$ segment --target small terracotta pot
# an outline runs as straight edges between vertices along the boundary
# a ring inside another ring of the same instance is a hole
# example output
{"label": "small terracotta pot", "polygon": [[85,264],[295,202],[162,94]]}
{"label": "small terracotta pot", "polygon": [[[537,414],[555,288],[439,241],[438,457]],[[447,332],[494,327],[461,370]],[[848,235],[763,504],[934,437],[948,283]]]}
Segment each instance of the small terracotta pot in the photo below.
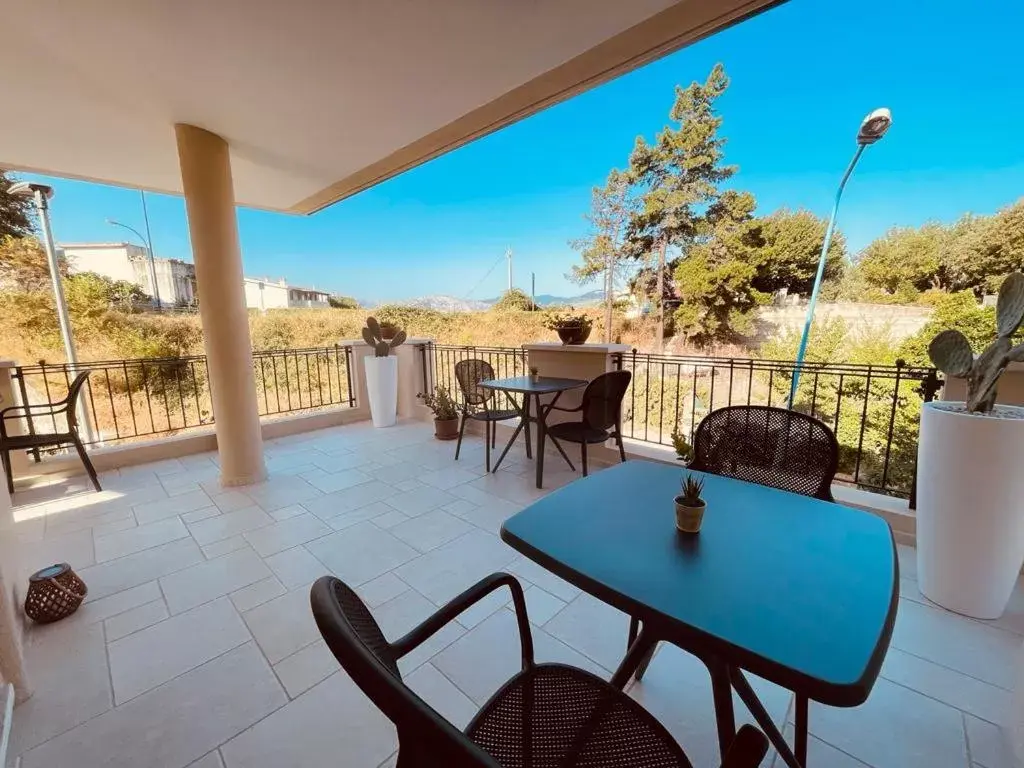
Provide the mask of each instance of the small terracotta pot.
{"label": "small terracotta pot", "polygon": [[676,526],[678,530],[687,533],[698,533],[701,527],[704,514],[706,507],[706,502],[701,502],[700,506],[690,506],[683,503],[683,496],[677,496],[675,499],[675,506]]}
{"label": "small terracotta pot", "polygon": [[380,326],[381,334],[381,338],[386,341],[390,341],[394,339],[399,329],[396,325],[385,323],[381,323]]}
{"label": "small terracotta pot", "polygon": [[435,437],[440,440],[452,440],[458,438],[459,428],[459,420],[457,417],[450,419],[434,419],[435,431]]}
{"label": "small terracotta pot", "polygon": [[573,326],[558,328],[556,332],[563,343],[567,345],[581,345],[585,343],[590,334],[592,325],[588,325]]}

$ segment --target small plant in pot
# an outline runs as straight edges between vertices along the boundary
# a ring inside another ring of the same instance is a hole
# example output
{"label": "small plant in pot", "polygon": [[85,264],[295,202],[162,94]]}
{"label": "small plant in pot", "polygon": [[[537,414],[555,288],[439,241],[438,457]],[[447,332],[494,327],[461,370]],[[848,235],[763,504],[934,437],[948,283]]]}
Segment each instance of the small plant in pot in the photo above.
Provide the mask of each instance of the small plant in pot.
{"label": "small plant in pot", "polygon": [[529,375],[530,381],[535,383],[539,380],[540,376],[538,367],[533,366],[529,366]]}
{"label": "small plant in pot", "polygon": [[434,393],[420,393],[416,396],[434,413],[435,437],[440,440],[451,440],[457,438],[459,421],[457,404],[446,387],[438,385],[434,388]]}
{"label": "small plant in pot", "polygon": [[680,482],[681,486],[681,493],[675,497],[675,504],[676,526],[678,530],[688,533],[699,533],[707,503],[701,498],[704,482],[693,475],[688,473]]}
{"label": "small plant in pot", "polygon": [[385,321],[381,321],[379,324],[381,338],[386,341],[390,341],[394,339],[401,329],[394,323]]}
{"label": "small plant in pot", "polygon": [[544,327],[557,333],[564,345],[580,345],[585,343],[590,334],[592,327],[592,322],[586,315],[574,313],[570,306],[570,312],[564,313],[556,312],[548,313],[544,320]]}

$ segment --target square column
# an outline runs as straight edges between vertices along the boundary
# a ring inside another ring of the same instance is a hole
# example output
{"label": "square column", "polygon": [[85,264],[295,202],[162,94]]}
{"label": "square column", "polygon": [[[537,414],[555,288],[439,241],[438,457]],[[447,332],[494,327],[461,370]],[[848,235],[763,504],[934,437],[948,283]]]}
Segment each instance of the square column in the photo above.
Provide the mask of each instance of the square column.
{"label": "square column", "polygon": [[236,486],[260,482],[266,478],[249,330],[228,145],[221,137],[194,126],[177,124],[175,130],[196,273],[196,282],[215,420],[222,486]]}

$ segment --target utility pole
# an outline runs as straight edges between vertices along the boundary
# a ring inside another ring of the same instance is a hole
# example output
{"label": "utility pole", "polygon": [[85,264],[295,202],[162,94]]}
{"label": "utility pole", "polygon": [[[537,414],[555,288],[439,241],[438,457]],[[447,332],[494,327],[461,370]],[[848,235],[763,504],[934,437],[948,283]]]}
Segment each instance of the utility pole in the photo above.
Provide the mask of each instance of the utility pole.
{"label": "utility pole", "polygon": [[664,341],[664,272],[667,244],[667,240],[663,237],[660,244],[657,271],[657,289],[658,313],[658,321],[657,342],[656,347],[659,354],[663,353]]}
{"label": "utility pole", "polygon": [[512,257],[513,256],[511,246],[508,246],[506,252],[507,265],[508,279],[508,289],[510,292],[513,286]]}
{"label": "utility pole", "polygon": [[532,309],[536,309],[535,290],[536,286],[535,283],[535,273],[531,271],[531,297]]}
{"label": "utility pole", "polygon": [[145,191],[140,189],[141,200],[144,217],[146,236],[146,240],[149,252],[149,263],[153,292],[154,301],[158,310],[162,310],[162,306],[160,298],[155,267],[155,255],[153,249],[145,195]]}

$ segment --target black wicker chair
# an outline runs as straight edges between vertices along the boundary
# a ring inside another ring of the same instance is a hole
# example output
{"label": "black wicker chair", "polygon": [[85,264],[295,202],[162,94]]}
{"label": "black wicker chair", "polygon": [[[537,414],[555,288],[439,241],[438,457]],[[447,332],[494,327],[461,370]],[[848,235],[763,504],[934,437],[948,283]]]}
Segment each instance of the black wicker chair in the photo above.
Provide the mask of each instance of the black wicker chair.
{"label": "black wicker chair", "polygon": [[[469,359],[457,362],[455,366],[455,376],[463,397],[463,403],[455,459],[458,460],[467,419],[482,421],[485,425],[485,467],[490,473],[490,454],[496,443],[496,422],[519,418],[519,412],[513,409],[494,409],[496,394],[494,390],[480,386],[480,382],[495,378],[494,368],[487,361],[479,359]],[[530,441],[529,422],[525,426],[527,456],[530,457]]]}
{"label": "black wicker chair", "polygon": [[[77,413],[76,408],[83,387],[91,371],[85,370],[78,374],[69,386],[67,396],[62,400],[52,403],[32,404],[8,407],[0,411],[0,451],[9,493],[14,494],[13,474],[11,460],[11,451],[58,447],[68,445],[74,446],[96,490],[100,491],[101,487],[95,470],[78,434]],[[55,433],[11,435],[7,434],[6,423],[8,419],[46,417],[65,417],[68,431]]]}
{"label": "black wicker chair", "polygon": [[[357,685],[396,726],[399,740],[398,768],[468,767],[505,768],[617,768],[691,768],[691,764],[666,729],[649,713],[621,691],[588,672],[561,664],[536,664],[522,587],[511,575],[499,573],[483,579],[397,641],[389,643],[362,600],[345,584],[332,576],[321,577],[311,588],[311,604],[314,618],[329,648]],[[463,734],[403,683],[397,660],[420,645],[459,614],[495,590],[507,586],[512,594],[520,634],[522,670],[496,692],[469,724]],[[755,768],[767,752],[767,739],[757,729],[746,725],[738,734],[723,762],[723,768]]]}
{"label": "black wicker chair", "polygon": [[626,461],[621,431],[621,411],[622,401],[630,383],[631,375],[629,371],[621,370],[601,374],[589,383],[582,396],[580,406],[570,409],[553,406],[552,410],[581,413],[581,420],[557,423],[547,426],[547,433],[565,457],[558,442],[562,440],[580,444],[583,477],[588,475],[587,444],[600,444],[615,438],[622,462]]}
{"label": "black wicker chair", "polygon": [[839,446],[833,431],[816,418],[799,412],[767,406],[730,406],[713,411],[700,422],[694,437],[694,455],[689,468],[726,476],[828,501],[834,501],[830,487],[838,468]]}

